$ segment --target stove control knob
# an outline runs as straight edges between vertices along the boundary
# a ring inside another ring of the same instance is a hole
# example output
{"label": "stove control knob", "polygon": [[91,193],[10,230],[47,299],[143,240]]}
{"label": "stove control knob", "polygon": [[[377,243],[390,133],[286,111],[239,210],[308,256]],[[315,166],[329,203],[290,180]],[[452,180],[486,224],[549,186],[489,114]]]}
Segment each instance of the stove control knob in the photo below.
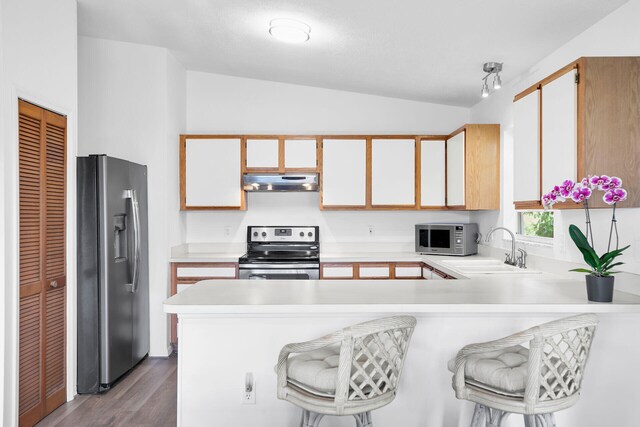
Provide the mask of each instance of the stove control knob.
{"label": "stove control knob", "polygon": [[302,237],[304,236],[304,232],[300,232],[299,234],[301,238]]}
{"label": "stove control knob", "polygon": [[262,237],[266,237],[267,235],[267,233],[263,231],[262,234],[261,232]]}
{"label": "stove control knob", "polygon": [[253,235],[255,237],[259,236],[258,235],[258,232],[254,232]]}
{"label": "stove control knob", "polygon": [[313,235],[313,233],[312,232],[308,232],[308,237],[312,237]]}

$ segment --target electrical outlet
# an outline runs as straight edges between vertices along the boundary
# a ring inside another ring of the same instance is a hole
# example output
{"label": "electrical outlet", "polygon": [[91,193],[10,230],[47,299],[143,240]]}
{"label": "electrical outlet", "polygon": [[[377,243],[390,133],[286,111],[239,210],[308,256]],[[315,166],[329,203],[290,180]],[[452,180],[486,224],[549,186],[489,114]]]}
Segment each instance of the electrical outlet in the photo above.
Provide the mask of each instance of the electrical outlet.
{"label": "electrical outlet", "polygon": [[251,372],[247,372],[245,377],[242,394],[242,398],[241,402],[245,405],[256,405],[256,399],[255,380],[253,375]]}
{"label": "electrical outlet", "polygon": [[231,227],[229,226],[225,226],[224,229],[224,233],[225,237],[229,237],[231,234]]}
{"label": "electrical outlet", "polygon": [[373,237],[375,233],[375,227],[373,225],[369,225],[368,228],[368,233],[369,237]]}

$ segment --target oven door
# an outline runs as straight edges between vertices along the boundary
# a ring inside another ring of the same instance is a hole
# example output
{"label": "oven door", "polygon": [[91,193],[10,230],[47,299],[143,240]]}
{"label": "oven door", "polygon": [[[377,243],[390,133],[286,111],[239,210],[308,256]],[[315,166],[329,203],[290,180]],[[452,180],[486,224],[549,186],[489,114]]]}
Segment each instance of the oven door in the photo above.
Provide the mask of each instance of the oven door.
{"label": "oven door", "polygon": [[274,268],[260,269],[256,268],[242,269],[239,270],[239,279],[248,280],[319,280],[319,269],[309,268],[302,268],[298,269],[294,268]]}

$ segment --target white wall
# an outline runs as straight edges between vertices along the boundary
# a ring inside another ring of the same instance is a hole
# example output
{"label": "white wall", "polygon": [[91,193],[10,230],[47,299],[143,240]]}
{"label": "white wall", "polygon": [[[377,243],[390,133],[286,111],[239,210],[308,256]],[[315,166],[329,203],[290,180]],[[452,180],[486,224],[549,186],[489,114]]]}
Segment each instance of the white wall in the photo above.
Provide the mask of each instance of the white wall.
{"label": "white wall", "polygon": [[79,44],[79,151],[80,155],[102,153],[147,165],[148,169],[149,213],[150,323],[151,344],[150,356],[168,356],[168,318],[162,311],[162,302],[169,296],[168,258],[170,246],[183,243],[183,229],[178,208],[178,135],[183,132],[185,121],[184,99],[185,95],[184,70],[166,49],[85,37],[79,37]]}
{"label": "white wall", "polygon": [[[325,89],[189,71],[187,75],[187,132],[192,133],[314,134],[447,134],[469,121],[469,109]],[[319,211],[319,194],[269,194],[249,194],[247,212],[187,212],[187,242],[246,242],[246,225],[321,225],[321,239],[325,242],[413,242],[414,224],[418,222],[441,221],[468,221],[468,214],[444,212],[341,212]],[[368,225],[375,226],[374,237],[368,235]],[[230,228],[230,236],[224,235],[225,226]]]}
{"label": "white wall", "polygon": [[[0,417],[4,426],[17,426],[17,325],[18,289],[18,237],[17,126],[18,120],[17,101],[19,97],[66,115],[68,119],[68,164],[73,165],[76,153],[77,133],[77,22],[76,0],[62,0],[54,2],[46,0],[0,0],[0,144],[2,169],[0,180],[3,191],[0,201],[0,214],[2,218],[0,258],[0,271],[5,285],[0,293],[0,304],[2,311],[0,318],[0,377],[2,381]],[[67,293],[67,306],[75,306],[75,191],[75,168],[69,167],[67,173]],[[68,326],[68,370],[75,372],[75,314],[70,310],[67,318]],[[70,379],[67,386],[69,396],[73,395],[75,380]],[[33,23],[26,28],[26,23]]]}
{"label": "white wall", "polygon": [[[638,30],[637,18],[640,14],[640,0],[632,0],[615,11],[536,64],[527,72],[472,108],[471,113],[471,121],[475,123],[500,123],[502,132],[502,177],[502,212],[489,212],[473,214],[471,218],[480,223],[482,233],[486,232],[490,226],[501,224],[516,229],[516,214],[513,207],[513,101],[514,95],[562,67],[582,56],[640,56],[640,30]],[[567,234],[569,224],[576,224],[584,228],[584,213],[580,210],[569,212],[556,211],[555,236],[552,247],[529,246],[529,251],[540,255],[564,260],[581,262],[582,257]],[[632,248],[627,251],[621,260],[627,263],[622,270],[640,273],[640,209],[628,209],[618,209],[617,213],[621,246],[631,244]],[[601,253],[606,247],[611,216],[611,210],[592,211],[592,218],[596,240],[596,250]],[[588,171],[593,174],[600,173],[615,175],[616,171]],[[505,243],[495,239],[493,245],[502,245]]]}

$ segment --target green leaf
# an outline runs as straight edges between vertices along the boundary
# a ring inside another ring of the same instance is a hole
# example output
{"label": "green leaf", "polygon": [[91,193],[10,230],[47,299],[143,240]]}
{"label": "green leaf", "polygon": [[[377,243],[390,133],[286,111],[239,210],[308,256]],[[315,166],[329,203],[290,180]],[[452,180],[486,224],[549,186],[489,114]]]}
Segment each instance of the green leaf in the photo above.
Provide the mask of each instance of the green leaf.
{"label": "green leaf", "polygon": [[568,271],[575,272],[588,273],[592,273],[592,270],[590,270],[582,268],[575,268],[577,269],[572,269]]}
{"label": "green leaf", "polygon": [[589,244],[587,239],[580,229],[573,224],[569,226],[569,232],[570,236],[578,248],[581,252],[586,263],[595,269],[600,269],[600,259],[597,255],[593,248]]}
{"label": "green leaf", "polygon": [[604,254],[600,257],[600,261],[602,265],[608,261],[612,260],[616,257],[620,255],[622,252],[630,247],[630,245],[627,246],[623,248],[614,250],[610,252]]}
{"label": "green leaf", "polygon": [[619,262],[608,266],[605,268],[603,268],[604,273],[605,272],[609,270],[614,267],[625,264],[624,262]]}

